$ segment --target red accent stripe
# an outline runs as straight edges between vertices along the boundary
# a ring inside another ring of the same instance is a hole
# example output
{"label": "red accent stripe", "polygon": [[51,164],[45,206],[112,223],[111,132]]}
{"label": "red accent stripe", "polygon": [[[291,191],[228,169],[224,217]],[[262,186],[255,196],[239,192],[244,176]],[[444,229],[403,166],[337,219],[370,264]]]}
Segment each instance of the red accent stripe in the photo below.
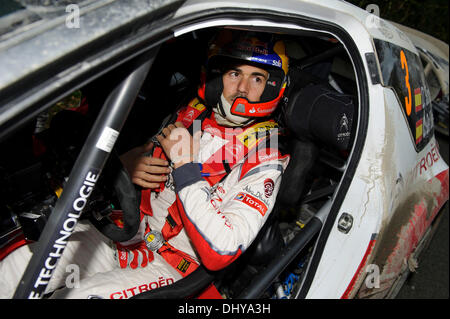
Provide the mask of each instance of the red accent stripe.
{"label": "red accent stripe", "polygon": [[26,240],[24,235],[22,234],[20,234],[13,242],[9,244],[5,247],[0,250],[0,261],[1,261],[12,252],[18,248],[27,244],[30,243],[30,242]]}
{"label": "red accent stripe", "polygon": [[[422,141],[423,135],[423,128],[422,126],[422,131],[420,136],[416,136],[416,145]],[[420,120],[416,122],[416,135],[417,133],[417,129],[421,126],[423,125],[423,121],[421,118]]]}
{"label": "red accent stripe", "polygon": [[214,284],[210,284],[207,288],[202,291],[196,298],[197,299],[224,299],[220,293],[217,289]]}
{"label": "red accent stripe", "polygon": [[435,176],[441,183],[441,190],[440,194],[436,198],[438,202],[438,207],[437,212],[442,207],[449,198],[449,169],[446,169],[440,173]]}
{"label": "red accent stripe", "polygon": [[[416,99],[417,95],[421,95],[421,90],[422,89],[419,88],[415,89],[414,94],[415,95],[414,97],[414,101],[416,104]],[[415,112],[417,113],[422,110],[422,103],[419,103],[421,104],[415,106]],[[420,97],[421,99],[423,98],[421,97]]]}
{"label": "red accent stripe", "polygon": [[349,285],[342,296],[341,299],[348,299],[348,298],[354,287],[355,283],[359,276],[363,267],[365,266],[368,256],[370,255],[372,251],[376,241],[376,239],[371,239],[367,248],[364,256],[358,268],[351,281]]}
{"label": "red accent stripe", "polygon": [[141,194],[141,199],[140,208],[141,212],[147,215],[152,216],[153,216],[153,214],[151,206],[151,189],[142,189]]}

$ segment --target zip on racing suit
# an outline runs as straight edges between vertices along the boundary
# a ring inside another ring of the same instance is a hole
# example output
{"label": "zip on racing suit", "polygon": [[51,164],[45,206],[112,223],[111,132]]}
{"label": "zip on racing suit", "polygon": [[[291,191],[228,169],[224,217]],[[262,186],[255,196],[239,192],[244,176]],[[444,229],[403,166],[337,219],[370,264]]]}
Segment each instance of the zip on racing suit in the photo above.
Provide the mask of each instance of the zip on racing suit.
{"label": "zip on racing suit", "polygon": [[[51,297],[60,298],[125,298],[172,283],[191,273],[201,262],[207,269],[218,270],[230,264],[248,248],[270,214],[279,188],[282,173],[288,162],[288,156],[282,156],[278,150],[276,143],[267,143],[271,137],[276,136],[277,123],[272,120],[255,123],[239,129],[229,129],[217,124],[213,114],[202,121],[198,163],[191,162],[173,170],[168,181],[155,191],[146,190],[142,191],[140,230],[133,240],[123,243],[113,243],[98,232],[91,224],[81,221],[77,225],[47,287],[47,292],[66,286],[55,292]],[[11,298],[31,255],[32,248],[29,244],[14,251],[0,265],[0,298]],[[187,127],[207,109],[195,98],[189,105],[178,113],[177,119]],[[148,250],[145,244],[156,238],[154,234],[163,236],[162,243],[154,251]],[[157,147],[152,155],[165,158],[161,148]]]}

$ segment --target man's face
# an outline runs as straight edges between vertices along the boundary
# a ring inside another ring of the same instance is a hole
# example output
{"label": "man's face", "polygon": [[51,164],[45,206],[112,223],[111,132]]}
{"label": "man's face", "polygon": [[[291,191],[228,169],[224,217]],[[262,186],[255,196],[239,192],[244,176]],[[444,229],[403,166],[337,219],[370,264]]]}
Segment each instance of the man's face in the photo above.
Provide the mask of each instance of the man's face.
{"label": "man's face", "polygon": [[223,94],[226,100],[231,104],[238,97],[245,97],[251,102],[258,102],[260,99],[265,87],[269,74],[266,70],[254,66],[242,64],[233,67],[223,74]]}

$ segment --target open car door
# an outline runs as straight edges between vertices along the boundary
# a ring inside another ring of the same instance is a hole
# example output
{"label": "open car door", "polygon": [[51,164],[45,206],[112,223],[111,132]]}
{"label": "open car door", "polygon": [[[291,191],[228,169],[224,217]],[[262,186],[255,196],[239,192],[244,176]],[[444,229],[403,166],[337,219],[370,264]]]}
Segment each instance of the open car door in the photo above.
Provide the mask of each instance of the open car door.
{"label": "open car door", "polygon": [[[93,80],[113,68],[120,67],[123,75],[105,102],[72,170],[67,183],[48,220],[38,242],[32,258],[16,291],[14,298],[41,298],[43,293],[82,211],[98,179],[150,67],[159,46],[155,36],[164,37],[158,28],[184,1],[133,2],[113,1],[72,1],[76,15],[66,15],[66,2],[36,5],[34,1],[22,1],[22,6],[3,19],[0,50],[0,60],[6,67],[0,76],[0,138],[4,139],[12,132],[57,101],[85,83]],[[135,220],[125,237],[133,236],[137,229]]]}

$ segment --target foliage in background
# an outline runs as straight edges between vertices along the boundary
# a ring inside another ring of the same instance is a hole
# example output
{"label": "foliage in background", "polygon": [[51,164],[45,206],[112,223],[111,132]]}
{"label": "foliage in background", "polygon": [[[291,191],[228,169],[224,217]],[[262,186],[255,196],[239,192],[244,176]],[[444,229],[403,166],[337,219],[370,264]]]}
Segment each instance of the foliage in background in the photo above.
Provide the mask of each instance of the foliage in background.
{"label": "foliage in background", "polygon": [[418,30],[433,36],[449,44],[449,21],[448,0],[429,0],[425,1],[411,0],[405,0],[401,1],[397,0],[346,0],[348,2],[365,9],[370,4],[375,4],[379,6],[380,12],[380,17]]}

